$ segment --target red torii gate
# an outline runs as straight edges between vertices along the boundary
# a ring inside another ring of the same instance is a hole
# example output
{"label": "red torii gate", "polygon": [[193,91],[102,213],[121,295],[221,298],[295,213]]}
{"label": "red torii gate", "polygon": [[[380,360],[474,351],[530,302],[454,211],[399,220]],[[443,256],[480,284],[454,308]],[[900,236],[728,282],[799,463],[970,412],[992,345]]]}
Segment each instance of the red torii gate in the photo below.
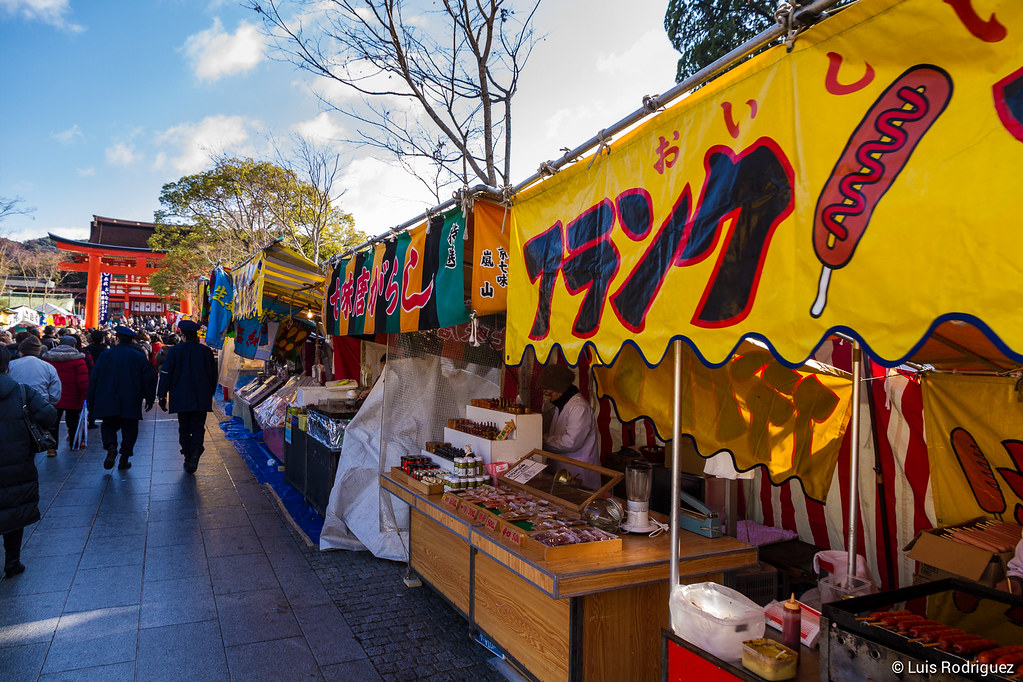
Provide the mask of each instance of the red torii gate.
{"label": "red torii gate", "polygon": [[[135,302],[164,302],[163,298],[156,295],[149,286],[149,277],[161,267],[160,263],[165,257],[165,253],[137,247],[117,246],[68,239],[49,233],[58,249],[72,253],[73,260],[59,263],[60,271],[84,272],[88,274],[87,283],[85,327],[99,327],[99,313],[101,278],[104,273],[111,274],[110,300],[124,301],[126,312],[130,312],[130,303]],[[191,315],[191,301],[186,297],[177,300],[184,315]]]}

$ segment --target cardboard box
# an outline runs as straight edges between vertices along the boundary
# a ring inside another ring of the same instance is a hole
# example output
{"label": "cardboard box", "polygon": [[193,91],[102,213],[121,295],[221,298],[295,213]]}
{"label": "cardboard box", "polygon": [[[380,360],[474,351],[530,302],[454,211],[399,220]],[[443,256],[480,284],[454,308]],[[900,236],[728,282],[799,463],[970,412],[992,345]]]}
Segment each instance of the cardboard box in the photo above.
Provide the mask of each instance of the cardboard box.
{"label": "cardboard box", "polygon": [[[943,527],[920,532],[903,550],[908,556],[921,564],[917,577],[922,583],[946,577],[954,577],[965,578],[993,588],[1007,576],[1007,563],[1013,556],[1012,552],[996,553],[954,541],[941,535]],[[972,521],[955,526],[968,526]]]}

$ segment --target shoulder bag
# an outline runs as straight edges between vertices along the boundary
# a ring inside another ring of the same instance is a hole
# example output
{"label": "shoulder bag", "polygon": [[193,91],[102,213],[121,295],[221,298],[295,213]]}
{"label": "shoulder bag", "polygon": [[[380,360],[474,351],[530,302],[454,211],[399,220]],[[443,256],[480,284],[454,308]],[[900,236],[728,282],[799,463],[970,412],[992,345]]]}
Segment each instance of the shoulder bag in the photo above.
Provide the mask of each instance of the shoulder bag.
{"label": "shoulder bag", "polygon": [[33,443],[36,453],[46,450],[55,450],[57,447],[57,442],[52,433],[47,430],[42,429],[33,419],[31,415],[27,404],[26,393],[24,384],[19,384],[23,407],[23,417]]}

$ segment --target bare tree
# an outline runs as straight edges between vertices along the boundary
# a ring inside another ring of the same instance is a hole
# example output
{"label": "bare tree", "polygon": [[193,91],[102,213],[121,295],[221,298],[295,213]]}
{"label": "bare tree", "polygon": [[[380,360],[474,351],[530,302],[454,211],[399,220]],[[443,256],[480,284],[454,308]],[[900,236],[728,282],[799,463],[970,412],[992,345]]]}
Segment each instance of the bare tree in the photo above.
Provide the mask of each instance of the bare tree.
{"label": "bare tree", "polygon": [[297,134],[292,136],[292,150],[286,153],[273,141],[278,165],[292,173],[297,180],[282,209],[280,220],[292,224],[288,235],[293,246],[306,254],[315,262],[319,262],[326,248],[335,251],[343,245],[346,249],[361,242],[366,235],[354,229],[354,218],[339,207],[346,191],[339,186],[343,168],[341,156],[328,147]]}
{"label": "bare tree", "polygon": [[[248,0],[248,6],[259,14],[278,48],[301,68],[360,94],[363,107],[332,102],[327,94],[320,97],[327,106],[354,119],[358,126],[356,138],[347,141],[388,152],[432,190],[439,201],[440,189],[455,182],[481,182],[491,186],[509,185],[512,130],[512,103],[521,73],[535,42],[531,21],[541,0],[521,0],[522,11],[514,10],[512,0],[439,0],[434,10],[416,11],[404,0]],[[432,177],[421,170],[424,161],[435,169]],[[286,7],[296,8],[295,15],[285,16]]]}
{"label": "bare tree", "polygon": [[23,199],[19,197],[12,198],[4,197],[0,197],[0,222],[12,215],[27,215],[33,212],[34,208],[23,206]]}

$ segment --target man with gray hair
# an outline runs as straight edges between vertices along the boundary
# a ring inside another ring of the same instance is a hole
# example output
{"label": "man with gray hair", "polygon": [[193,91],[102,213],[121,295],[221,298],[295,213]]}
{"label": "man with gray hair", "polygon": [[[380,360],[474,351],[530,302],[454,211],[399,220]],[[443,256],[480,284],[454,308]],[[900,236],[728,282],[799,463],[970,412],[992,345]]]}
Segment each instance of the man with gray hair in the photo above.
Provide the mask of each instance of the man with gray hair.
{"label": "man with gray hair", "polygon": [[[54,366],[40,358],[43,345],[40,339],[33,335],[28,335],[19,345],[20,357],[10,362],[8,375],[18,383],[30,386],[47,400],[50,405],[55,405],[61,398],[62,390],[60,378]],[[57,455],[56,449],[48,449],[47,456],[52,457]]]}

